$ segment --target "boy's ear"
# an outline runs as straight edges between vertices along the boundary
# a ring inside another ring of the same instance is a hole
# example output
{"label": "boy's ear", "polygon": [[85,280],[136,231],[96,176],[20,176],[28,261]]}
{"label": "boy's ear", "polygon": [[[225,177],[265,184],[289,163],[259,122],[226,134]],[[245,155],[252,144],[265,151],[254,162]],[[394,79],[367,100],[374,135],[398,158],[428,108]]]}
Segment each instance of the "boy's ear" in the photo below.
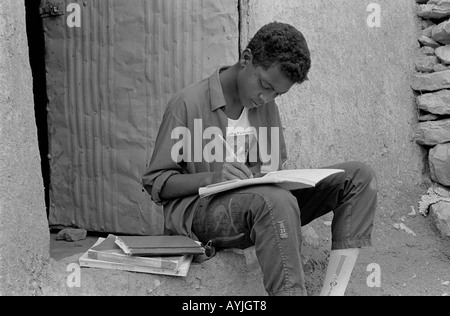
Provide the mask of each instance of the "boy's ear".
{"label": "boy's ear", "polygon": [[248,64],[252,62],[253,58],[253,56],[251,50],[247,48],[243,51],[240,62],[241,66],[244,67],[248,65]]}

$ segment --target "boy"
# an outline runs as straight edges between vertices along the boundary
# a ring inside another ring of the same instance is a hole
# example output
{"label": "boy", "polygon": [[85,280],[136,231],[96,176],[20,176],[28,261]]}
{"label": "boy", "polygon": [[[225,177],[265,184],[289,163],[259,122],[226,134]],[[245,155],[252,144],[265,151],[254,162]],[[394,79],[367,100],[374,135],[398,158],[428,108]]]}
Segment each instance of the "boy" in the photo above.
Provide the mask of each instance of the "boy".
{"label": "boy", "polygon": [[[377,199],[377,186],[374,172],[362,163],[350,162],[327,167],[346,171],[327,178],[314,188],[290,191],[274,185],[249,186],[203,198],[198,197],[198,188],[229,180],[256,177],[270,170],[280,170],[287,156],[280,118],[275,98],[286,93],[295,85],[305,81],[311,66],[310,53],[303,35],[290,25],[273,21],[259,30],[235,65],[218,69],[212,76],[176,94],[169,103],[160,128],[153,155],[142,183],[156,204],[164,205],[165,229],[166,234],[187,235],[206,244],[210,240],[218,248],[246,248],[254,245],[262,270],[265,289],[269,295],[307,295],[301,256],[301,227],[330,212],[334,212],[332,228],[332,251],[321,295],[343,295],[361,247],[371,245],[371,234]],[[224,143],[232,144],[222,151]]]}

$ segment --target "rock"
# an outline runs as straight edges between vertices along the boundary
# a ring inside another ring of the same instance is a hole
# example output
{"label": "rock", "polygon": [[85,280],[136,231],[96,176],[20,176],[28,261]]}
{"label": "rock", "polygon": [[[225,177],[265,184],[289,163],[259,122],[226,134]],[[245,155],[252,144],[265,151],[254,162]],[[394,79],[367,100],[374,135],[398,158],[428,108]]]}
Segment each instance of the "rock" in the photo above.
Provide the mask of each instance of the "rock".
{"label": "rock", "polygon": [[429,20],[423,19],[419,19],[419,25],[422,31],[423,30],[424,30],[432,26],[436,26],[436,24]]}
{"label": "rock", "polygon": [[429,146],[433,146],[450,142],[450,119],[446,119],[444,120],[433,121],[423,122],[419,123],[416,132],[416,140],[420,145]]}
{"label": "rock", "polygon": [[434,2],[429,2],[426,4],[422,4],[418,6],[417,15],[422,18],[427,19],[441,19],[450,16],[450,0],[443,0],[432,3]]}
{"label": "rock", "polygon": [[450,44],[450,21],[446,21],[439,24],[433,29],[431,38],[435,41],[442,44]]}
{"label": "rock", "polygon": [[446,144],[441,144],[436,146],[430,150],[429,157],[430,171],[432,180],[442,185],[446,186],[450,186],[450,143]]}
{"label": "rock", "polygon": [[422,56],[435,56],[435,49],[431,47],[427,46],[424,46],[420,48],[419,51],[420,52]]}
{"label": "rock", "polygon": [[450,89],[450,70],[445,71],[438,72],[432,73],[425,73],[427,74],[420,73],[416,73],[413,78],[412,89],[419,91],[435,91],[445,89]]}
{"label": "rock", "polygon": [[432,32],[434,28],[436,25],[434,24],[432,25],[431,25],[427,27],[423,30],[422,29],[421,35],[431,38],[432,36]]}
{"label": "rock", "polygon": [[446,71],[444,70],[449,70],[449,68],[444,65],[439,63],[440,64],[438,64],[433,67],[433,71],[435,72]]}
{"label": "rock", "polygon": [[196,263],[192,264],[186,277],[179,277],[114,270],[89,268],[81,268],[81,282],[80,287],[69,288],[66,281],[70,273],[66,271],[69,263],[78,263],[79,254],[53,263],[50,277],[42,283],[42,296],[169,296],[189,296],[193,295],[204,296],[227,296],[231,295],[242,296],[268,296],[263,287],[262,274],[249,269],[246,264],[244,256],[231,252],[218,252],[215,257],[200,264]]}
{"label": "rock", "polygon": [[446,46],[442,46],[435,49],[435,53],[437,57],[441,60],[443,64],[450,64],[450,45],[444,45]]}
{"label": "rock", "polygon": [[417,97],[417,104],[420,109],[433,114],[442,115],[446,115],[450,114],[450,90],[442,90],[435,93],[430,93],[421,95]]}
{"label": "rock", "polygon": [[414,232],[403,223],[399,223],[399,225],[400,229],[409,234],[413,236],[417,236]]}
{"label": "rock", "polygon": [[423,46],[427,46],[435,48],[442,46],[437,42],[431,38],[423,35],[419,37],[419,41]]}
{"label": "rock", "polygon": [[431,121],[435,121],[439,119],[440,117],[440,116],[432,114],[420,114],[419,116],[419,120],[420,122]]}
{"label": "rock", "polygon": [[421,199],[419,202],[419,213],[426,217],[429,215],[430,206],[439,202],[446,202],[450,203],[450,189],[437,183],[435,183],[427,190],[427,194],[422,195]]}
{"label": "rock", "polygon": [[302,231],[303,241],[307,244],[313,246],[319,246],[319,238],[314,229],[312,226],[307,225],[307,226],[302,227]]}
{"label": "rock", "polygon": [[435,56],[421,56],[416,59],[415,66],[416,66],[416,70],[420,72],[433,72],[434,70],[434,66],[435,66],[439,63],[439,59]]}
{"label": "rock", "polygon": [[83,229],[73,229],[67,228],[69,229],[64,229],[60,231],[57,235],[56,240],[65,240],[69,242],[74,242],[86,239],[87,233],[87,231]]}
{"label": "rock", "polygon": [[430,208],[430,215],[436,226],[443,236],[448,237],[450,237],[450,203],[446,202],[439,202],[435,204],[433,204]]}
{"label": "rock", "polygon": [[408,213],[408,216],[412,217],[416,217],[417,213],[414,207],[415,206],[411,206],[411,211],[412,212]]}
{"label": "rock", "polygon": [[250,266],[256,263],[258,264],[258,260],[256,254],[256,250],[254,246],[251,246],[251,247],[244,249],[233,248],[221,250],[221,251],[226,252],[230,251],[237,254],[241,255],[245,257],[247,266]]}
{"label": "rock", "polygon": [[432,188],[432,189],[435,193],[441,197],[450,199],[450,187],[448,187],[438,184],[434,184]]}
{"label": "rock", "polygon": [[[248,260],[244,255],[233,251],[219,251],[214,257],[200,264],[196,262],[192,264],[186,277],[179,277],[114,270],[90,268],[81,267],[81,278],[80,287],[69,287],[67,282],[72,273],[67,270],[68,265],[74,263],[78,264],[82,253],[57,261],[51,259],[46,267],[45,275],[40,279],[40,287],[42,296],[158,296],[248,296],[254,297],[267,296],[263,283],[263,276],[261,270],[247,264]],[[301,251],[310,251],[311,259],[304,265],[306,286],[311,296],[319,296],[322,286],[322,279],[326,272],[328,259],[324,249],[319,250],[306,245]]]}
{"label": "rock", "polygon": [[394,223],[393,226],[395,229],[404,231],[405,232],[413,236],[417,236],[414,232],[403,223]]}
{"label": "rock", "polygon": [[247,266],[253,266],[251,265],[258,266],[259,266],[259,262],[256,254],[256,250],[255,247],[251,247],[249,248],[244,250],[244,255],[246,259],[246,262]]}

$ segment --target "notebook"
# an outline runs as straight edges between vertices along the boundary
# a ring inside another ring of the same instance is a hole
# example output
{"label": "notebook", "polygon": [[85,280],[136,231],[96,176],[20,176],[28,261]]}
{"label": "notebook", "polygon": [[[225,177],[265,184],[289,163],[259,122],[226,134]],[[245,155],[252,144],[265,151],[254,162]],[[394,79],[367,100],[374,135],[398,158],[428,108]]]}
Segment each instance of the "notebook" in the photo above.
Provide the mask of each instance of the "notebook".
{"label": "notebook", "polygon": [[204,249],[199,243],[188,237],[184,236],[116,236],[116,244],[128,255],[146,256],[189,255],[201,255],[205,253]]}

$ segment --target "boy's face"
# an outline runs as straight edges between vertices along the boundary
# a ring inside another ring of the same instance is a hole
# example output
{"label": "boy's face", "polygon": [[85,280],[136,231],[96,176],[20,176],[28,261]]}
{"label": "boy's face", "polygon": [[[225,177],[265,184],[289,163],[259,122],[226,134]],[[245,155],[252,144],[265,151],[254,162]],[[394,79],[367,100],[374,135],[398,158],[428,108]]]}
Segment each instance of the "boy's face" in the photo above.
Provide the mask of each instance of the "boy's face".
{"label": "boy's face", "polygon": [[295,83],[282,74],[278,66],[274,65],[266,70],[264,70],[261,66],[255,67],[252,62],[253,58],[250,51],[246,50],[243,54],[242,58],[240,61],[242,68],[238,75],[237,84],[240,101],[243,106],[250,109],[260,107],[273,100],[277,97],[286,93],[291,89],[294,84]]}

